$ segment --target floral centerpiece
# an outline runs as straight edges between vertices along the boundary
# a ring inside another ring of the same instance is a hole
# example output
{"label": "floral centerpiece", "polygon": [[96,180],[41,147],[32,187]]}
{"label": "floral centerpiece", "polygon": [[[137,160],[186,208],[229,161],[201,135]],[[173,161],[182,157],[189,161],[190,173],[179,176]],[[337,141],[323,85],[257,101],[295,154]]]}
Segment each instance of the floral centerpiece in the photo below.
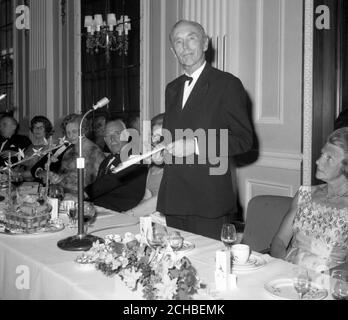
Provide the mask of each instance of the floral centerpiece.
{"label": "floral centerpiece", "polygon": [[141,241],[139,236],[136,237],[127,232],[123,240],[118,236],[107,236],[104,243],[95,242],[90,250],[77,258],[77,262],[94,264],[97,270],[101,271],[108,276],[113,276],[117,275],[121,278],[128,288],[134,291],[140,291],[145,299],[150,300],[160,299],[161,300],[190,300],[199,289],[205,287],[198,278],[196,270],[190,261],[187,257],[180,257],[173,252],[170,247],[158,249],[154,249]]}

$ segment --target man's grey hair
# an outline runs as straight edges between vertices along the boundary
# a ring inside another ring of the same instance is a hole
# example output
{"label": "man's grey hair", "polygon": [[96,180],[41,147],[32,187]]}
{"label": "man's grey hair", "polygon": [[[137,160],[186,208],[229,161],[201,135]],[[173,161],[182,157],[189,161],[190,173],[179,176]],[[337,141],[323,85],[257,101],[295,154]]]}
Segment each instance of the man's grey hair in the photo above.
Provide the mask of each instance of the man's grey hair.
{"label": "man's grey hair", "polygon": [[115,124],[120,124],[122,126],[123,130],[127,128],[125,122],[121,119],[112,119],[114,120],[109,120],[106,124],[106,126],[112,123]]}
{"label": "man's grey hair", "polygon": [[190,24],[194,26],[198,29],[204,40],[208,38],[208,37],[205,30],[202,25],[195,21],[187,20],[178,20],[180,21],[176,22],[174,26],[173,26],[169,35],[169,39],[172,45],[173,43],[173,33],[176,28],[181,24]]}

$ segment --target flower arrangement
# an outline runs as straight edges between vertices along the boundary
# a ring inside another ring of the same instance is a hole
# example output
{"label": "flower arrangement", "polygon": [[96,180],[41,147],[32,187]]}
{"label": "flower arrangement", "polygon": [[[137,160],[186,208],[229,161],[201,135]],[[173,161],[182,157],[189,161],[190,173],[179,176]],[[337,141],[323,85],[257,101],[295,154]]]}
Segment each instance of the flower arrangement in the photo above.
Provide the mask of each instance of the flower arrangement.
{"label": "flower arrangement", "polygon": [[140,235],[135,236],[127,232],[123,240],[118,236],[107,236],[104,243],[95,242],[90,250],[77,258],[76,261],[83,264],[94,264],[96,269],[102,271],[105,275],[110,276],[119,275],[127,287],[134,291],[140,291],[145,299],[150,300],[160,299],[161,300],[190,300],[200,288],[204,288],[197,275],[196,270],[187,257],[179,257],[169,248],[154,249],[150,247],[140,239]]}

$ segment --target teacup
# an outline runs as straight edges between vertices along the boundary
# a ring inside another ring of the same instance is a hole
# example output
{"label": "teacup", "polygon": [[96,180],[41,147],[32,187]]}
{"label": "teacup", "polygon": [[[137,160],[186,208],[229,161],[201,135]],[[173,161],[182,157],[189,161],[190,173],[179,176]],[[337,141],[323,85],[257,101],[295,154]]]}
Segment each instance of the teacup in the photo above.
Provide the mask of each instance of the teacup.
{"label": "teacup", "polygon": [[232,257],[233,255],[233,261],[238,264],[244,264],[248,262],[250,254],[250,248],[248,245],[244,244],[236,244],[231,247]]}

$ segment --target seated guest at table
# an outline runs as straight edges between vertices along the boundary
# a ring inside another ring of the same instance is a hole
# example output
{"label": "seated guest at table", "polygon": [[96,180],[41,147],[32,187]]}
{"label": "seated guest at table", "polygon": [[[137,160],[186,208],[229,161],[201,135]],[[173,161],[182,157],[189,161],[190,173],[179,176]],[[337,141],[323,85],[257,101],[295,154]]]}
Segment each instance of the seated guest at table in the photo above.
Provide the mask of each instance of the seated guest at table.
{"label": "seated guest at table", "polygon": [[130,128],[136,129],[140,135],[140,118],[137,114],[136,116],[131,116],[128,121],[129,125],[127,126]]}
{"label": "seated guest at table", "polygon": [[343,127],[348,127],[348,108],[344,108],[346,109],[343,109],[337,118],[334,123],[334,130],[336,130]]}
{"label": "seated guest at table", "polygon": [[328,139],[317,162],[317,168],[316,177],[327,183],[316,186],[302,186],[294,198],[291,206],[272,242],[271,249],[271,255],[276,257],[283,258],[288,261],[318,271],[329,269],[347,260],[348,252],[348,128],[342,128],[333,132]]}
{"label": "seated guest at table", "polygon": [[[62,158],[60,167],[57,172],[50,172],[50,180],[52,184],[59,184],[64,188],[64,192],[67,193],[77,194],[78,190],[77,175],[76,160],[79,155],[79,126],[82,116],[77,114],[71,114],[64,118],[61,126],[66,137],[71,144],[65,151]],[[84,136],[82,142],[82,155],[85,159],[84,182],[86,186],[94,182],[97,176],[99,166],[105,158],[103,153],[98,146]],[[45,181],[46,177],[46,171],[42,169],[35,173],[37,177]],[[85,133],[87,129],[85,124],[81,133]]]}
{"label": "seated guest at table", "polygon": [[18,123],[12,116],[6,115],[0,119],[0,167],[5,166],[5,162],[6,162],[10,152],[11,158],[12,163],[19,161],[16,155],[20,149],[25,150],[31,143],[30,139],[26,136],[17,134],[18,128]]}
{"label": "seated guest at table", "polygon": [[122,149],[127,143],[128,138],[125,123],[119,119],[107,122],[105,133],[105,142],[111,151],[111,155],[104,160],[100,166],[97,180],[92,184],[84,189],[90,200],[96,205],[109,209],[120,212],[126,211],[136,206],[142,200],[144,196],[148,169],[146,165],[140,164],[133,165],[116,174],[112,173],[111,169],[117,167],[121,162],[120,156]]}
{"label": "seated guest at table", "polygon": [[[144,199],[134,208],[127,213],[131,215],[137,216],[141,216],[148,215],[156,211],[157,197],[161,181],[163,174],[163,163],[156,163],[154,158],[152,160],[152,164],[150,165],[146,183],[146,191]],[[162,128],[164,116],[164,112],[152,118],[151,123],[151,129],[152,135],[151,139],[152,143],[152,147],[155,148],[163,139],[162,132]]]}
{"label": "seated guest at table", "polygon": [[[34,154],[34,149],[37,150],[42,149],[40,150],[45,151],[48,147],[48,139],[53,133],[53,127],[49,119],[44,116],[34,116],[31,121],[30,129],[33,135],[32,143],[26,150],[24,154],[25,158],[30,157]],[[24,181],[34,181],[34,177],[32,176],[31,171],[32,167],[43,157],[38,156],[31,159],[22,164],[18,171],[20,175]]]}
{"label": "seated guest at table", "polygon": [[93,121],[92,126],[93,124],[92,141],[96,144],[97,144],[104,153],[110,153],[110,151],[106,144],[104,139],[105,133],[105,128],[108,116],[105,114],[99,114],[94,117],[92,121]]}

